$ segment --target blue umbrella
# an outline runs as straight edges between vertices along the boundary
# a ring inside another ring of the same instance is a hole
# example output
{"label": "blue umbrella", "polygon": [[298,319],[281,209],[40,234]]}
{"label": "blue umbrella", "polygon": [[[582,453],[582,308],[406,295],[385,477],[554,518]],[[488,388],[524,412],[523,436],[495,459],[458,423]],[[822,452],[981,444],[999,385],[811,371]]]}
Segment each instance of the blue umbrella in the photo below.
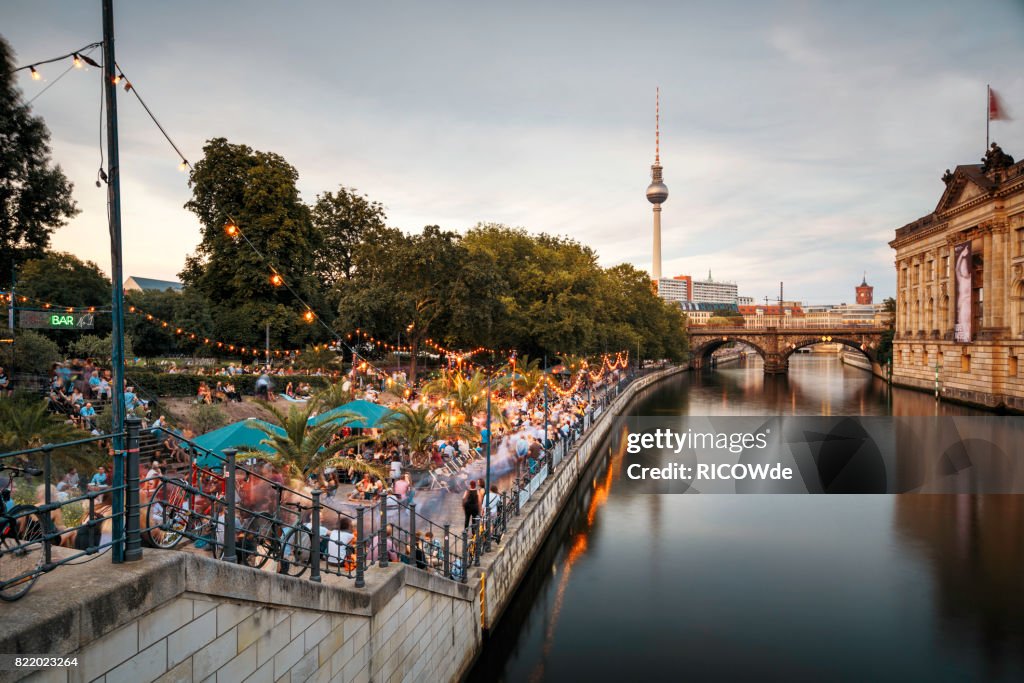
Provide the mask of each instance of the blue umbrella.
{"label": "blue umbrella", "polygon": [[355,400],[309,419],[309,425],[316,426],[328,420],[347,414],[355,415],[359,417],[345,426],[364,429],[376,427],[383,419],[393,411],[383,406],[364,400]]}
{"label": "blue umbrella", "polygon": [[[227,448],[258,450],[268,453],[272,453],[274,449],[260,442],[269,436],[256,425],[263,425],[270,428],[276,433],[284,436],[285,432],[282,428],[257,418],[249,418],[241,421],[204,434],[194,439],[192,443],[207,451],[223,455],[223,450]],[[198,466],[206,468],[219,468],[223,462],[218,458],[208,453],[202,453],[197,458],[196,462]]]}

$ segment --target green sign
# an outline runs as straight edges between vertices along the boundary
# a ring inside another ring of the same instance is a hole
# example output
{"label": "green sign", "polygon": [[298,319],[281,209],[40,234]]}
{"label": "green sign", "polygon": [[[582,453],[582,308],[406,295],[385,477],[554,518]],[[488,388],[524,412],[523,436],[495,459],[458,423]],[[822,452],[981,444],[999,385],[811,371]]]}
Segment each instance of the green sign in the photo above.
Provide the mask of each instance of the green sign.
{"label": "green sign", "polygon": [[23,328],[38,329],[94,329],[94,314],[90,313],[57,312],[43,311],[20,311],[19,327]]}

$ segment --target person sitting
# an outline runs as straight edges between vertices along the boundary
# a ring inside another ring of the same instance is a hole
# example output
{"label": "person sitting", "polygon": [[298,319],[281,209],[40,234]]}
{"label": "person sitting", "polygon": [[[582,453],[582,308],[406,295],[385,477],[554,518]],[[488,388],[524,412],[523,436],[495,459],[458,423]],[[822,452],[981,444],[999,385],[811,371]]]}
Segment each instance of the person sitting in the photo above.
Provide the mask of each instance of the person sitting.
{"label": "person sitting", "polygon": [[90,431],[97,428],[96,421],[96,412],[91,402],[86,402],[80,409],[79,415],[80,415],[84,428]]}
{"label": "person sitting", "polygon": [[362,479],[356,483],[354,490],[349,496],[350,501],[372,500],[374,496],[374,485],[369,473],[364,473]]}
{"label": "person sitting", "polygon": [[196,403],[199,404],[212,404],[213,402],[211,391],[205,381],[201,381],[197,390]]}
{"label": "person sitting", "polygon": [[291,381],[289,381],[286,386],[284,394],[288,397],[293,399],[296,398],[296,395]]}
{"label": "person sitting", "polygon": [[105,466],[100,465],[88,484],[88,489],[91,491],[99,491],[109,487],[109,480]]}
{"label": "person sitting", "polygon": [[236,402],[242,402],[241,394],[237,391],[235,385],[231,382],[229,382],[224,385],[224,392],[227,396],[228,400]]}

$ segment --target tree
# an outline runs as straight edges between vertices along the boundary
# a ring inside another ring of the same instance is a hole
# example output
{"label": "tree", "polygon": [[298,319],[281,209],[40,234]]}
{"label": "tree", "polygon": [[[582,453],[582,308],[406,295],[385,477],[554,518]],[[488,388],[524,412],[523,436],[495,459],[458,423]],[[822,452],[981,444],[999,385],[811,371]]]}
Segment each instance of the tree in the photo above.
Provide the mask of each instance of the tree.
{"label": "tree", "polygon": [[410,383],[415,382],[417,371],[417,355],[427,342],[461,341],[468,338],[470,330],[487,330],[496,309],[497,298],[493,274],[472,259],[456,233],[441,230],[438,226],[426,226],[420,234],[407,235],[396,229],[373,230],[356,250],[354,276],[339,283],[337,290],[339,303],[338,330],[362,329],[379,338],[391,339],[401,335],[411,348],[409,371]]}
{"label": "tree", "polygon": [[53,363],[58,361],[61,357],[60,350],[56,343],[44,336],[32,330],[24,330],[16,333],[13,344],[4,344],[3,357],[5,366],[9,372],[22,374],[47,375]]}
{"label": "tree", "polygon": [[72,185],[59,166],[51,164],[48,131],[42,119],[31,115],[28,104],[23,101],[20,90],[15,87],[13,51],[4,39],[0,37],[0,282],[7,284],[14,280],[16,270],[26,259],[42,257],[49,244],[52,233],[77,214],[78,210],[72,197]]}
{"label": "tree", "polygon": [[[312,224],[310,210],[301,200],[296,185],[299,173],[278,154],[257,151],[245,145],[230,144],[224,137],[207,141],[202,159],[197,162],[189,180],[194,196],[185,206],[200,219],[202,239],[194,255],[189,256],[180,277],[188,286],[193,287],[213,304],[218,334],[237,344],[256,347],[263,345],[265,326],[270,322],[273,346],[298,347],[324,338],[319,329],[300,320],[304,311],[295,299],[296,294],[321,313],[327,313],[313,267],[320,245],[319,233]],[[232,218],[245,235],[229,234],[224,225]],[[276,272],[288,286],[276,286],[270,279]]]}
{"label": "tree", "polygon": [[[70,253],[58,252],[47,252],[40,257],[28,260],[21,266],[16,287],[16,294],[30,299],[20,305],[28,307],[39,307],[39,300],[84,311],[91,307],[109,309],[111,302],[111,282],[94,262],[82,260]],[[66,347],[82,334],[76,330],[45,330],[44,335],[58,342],[62,347]],[[111,329],[111,316],[105,312],[94,315],[94,331],[99,334],[109,333]]]}
{"label": "tree", "polygon": [[354,251],[367,235],[385,227],[386,218],[382,204],[369,200],[366,195],[359,195],[355,189],[342,186],[335,192],[326,192],[319,194],[312,208],[312,222],[319,233],[320,247],[316,255],[315,266],[318,280],[328,287],[332,287],[341,280],[352,278],[355,266]]}
{"label": "tree", "polygon": [[[112,355],[112,333],[102,338],[94,335],[85,335],[71,343],[69,350],[71,355],[78,358],[91,358],[96,360],[110,362]],[[133,354],[133,344],[130,336],[126,335],[124,339],[124,356],[129,359]]]}
{"label": "tree", "polygon": [[422,404],[414,408],[404,403],[394,411],[379,421],[378,426],[386,437],[399,439],[407,445],[411,452],[411,463],[414,467],[421,468],[426,467],[428,460],[427,450],[436,437],[439,429],[439,423],[438,416],[432,412],[428,405]]}
{"label": "tree", "polygon": [[313,426],[308,423],[318,406],[312,401],[303,406],[291,405],[287,414],[268,403],[262,403],[273,416],[278,426],[284,429],[284,434],[263,423],[255,423],[268,437],[260,442],[272,448],[274,452],[269,456],[261,450],[245,451],[250,455],[263,458],[282,471],[292,476],[301,476],[303,480],[317,470],[329,466],[377,474],[383,478],[387,474],[366,461],[337,456],[349,447],[365,441],[366,437],[356,436],[334,438],[339,430],[360,418],[355,415],[341,415]]}

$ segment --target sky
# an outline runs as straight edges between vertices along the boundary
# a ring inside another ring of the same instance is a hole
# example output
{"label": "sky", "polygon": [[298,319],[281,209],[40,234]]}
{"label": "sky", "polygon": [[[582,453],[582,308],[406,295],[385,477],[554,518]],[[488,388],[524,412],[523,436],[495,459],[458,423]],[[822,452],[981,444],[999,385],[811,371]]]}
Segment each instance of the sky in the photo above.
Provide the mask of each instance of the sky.
{"label": "sky", "polygon": [[[992,122],[992,139],[1020,160],[1024,152],[1024,0],[864,2],[536,2],[498,3],[410,2],[115,2],[117,62],[189,160],[197,161],[205,141],[216,136],[280,154],[297,168],[304,201],[344,184],[384,204],[389,225],[413,232],[430,223],[461,232],[483,221],[572,237],[596,250],[603,266],[626,262],[650,270],[652,213],[644,194],[654,157],[654,88],[661,88],[661,158],[670,194],[662,213],[663,272],[737,281],[742,296],[775,298],[783,280],[786,299],[815,303],[850,303],[865,271],[878,301],[896,291],[891,240],[895,229],[933,210],[941,194],[943,170],[978,161],[984,152],[986,83],[998,92],[1015,120]],[[191,195],[175,154],[132,96],[120,90],[119,117],[125,275],[174,279],[200,240],[198,220],[182,207]],[[65,65],[42,67],[43,82],[21,77],[18,84],[51,131],[53,158],[71,179],[81,214],[54,235],[53,247],[94,261],[109,273],[110,257],[104,190],[94,186],[101,160],[99,70],[73,71],[54,84]],[[0,7],[0,33],[13,45],[19,65],[54,57],[101,39],[100,1],[6,0]]]}

